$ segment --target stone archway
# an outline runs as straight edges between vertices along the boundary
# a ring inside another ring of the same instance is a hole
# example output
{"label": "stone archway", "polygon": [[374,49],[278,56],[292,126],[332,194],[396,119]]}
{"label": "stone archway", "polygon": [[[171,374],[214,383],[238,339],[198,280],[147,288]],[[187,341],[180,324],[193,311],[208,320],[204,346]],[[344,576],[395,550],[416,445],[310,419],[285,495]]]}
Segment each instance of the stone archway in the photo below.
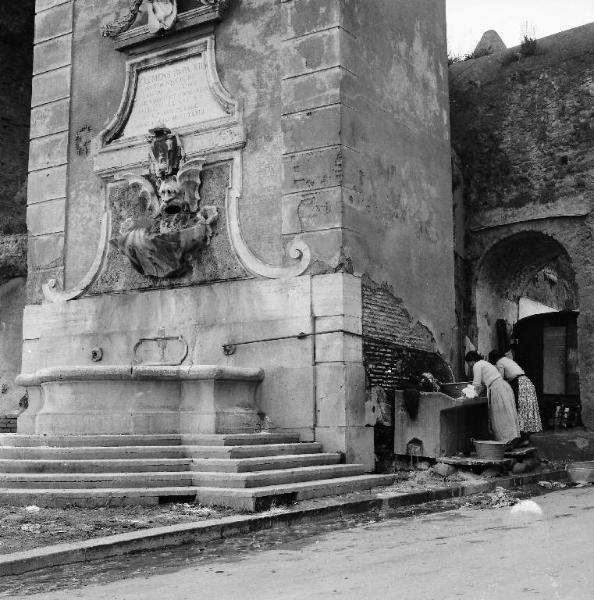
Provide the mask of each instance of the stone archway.
{"label": "stone archway", "polygon": [[523,298],[535,303],[535,312],[540,306],[555,310],[578,310],[579,304],[575,270],[570,257],[564,246],[551,236],[535,231],[522,231],[501,239],[489,248],[478,263],[473,282],[473,292],[475,321],[470,325],[471,336],[476,341],[479,351],[485,353],[498,346],[497,322],[503,320],[510,329],[520,316],[520,303]]}
{"label": "stone archway", "polygon": [[[512,339],[512,329],[521,318],[541,313],[579,310],[584,290],[577,287],[583,283],[582,265],[574,263],[566,246],[553,236],[536,230],[524,230],[510,233],[494,241],[484,252],[477,262],[472,278],[472,320],[469,324],[469,335],[481,354],[486,354],[492,349],[506,350]],[[590,408],[590,396],[587,392],[587,381],[581,382],[582,418],[586,423]],[[579,359],[580,366],[584,364],[584,347],[589,348],[590,344],[582,339],[580,346]],[[578,338],[584,335],[582,314],[578,324]]]}

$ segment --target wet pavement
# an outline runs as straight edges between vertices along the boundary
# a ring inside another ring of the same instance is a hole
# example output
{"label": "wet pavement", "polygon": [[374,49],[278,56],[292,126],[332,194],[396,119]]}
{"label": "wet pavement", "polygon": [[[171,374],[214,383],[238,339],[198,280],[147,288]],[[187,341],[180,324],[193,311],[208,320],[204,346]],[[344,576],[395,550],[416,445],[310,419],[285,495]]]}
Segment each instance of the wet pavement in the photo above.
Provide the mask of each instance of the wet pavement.
{"label": "wet pavement", "polygon": [[[441,502],[399,510],[389,519],[371,515],[308,524],[257,533],[203,545],[191,545],[169,550],[115,558],[94,563],[72,565],[0,579],[0,598],[43,598],[50,600],[69,598],[128,600],[183,600],[211,594],[218,599],[254,599],[394,597],[395,588],[403,592],[397,596],[408,599],[444,598],[502,599],[526,597],[578,600],[594,597],[588,569],[583,566],[594,560],[591,537],[594,532],[594,487],[569,489],[522,501],[513,507],[506,496],[487,495]],[[475,509],[496,504],[496,508]]]}

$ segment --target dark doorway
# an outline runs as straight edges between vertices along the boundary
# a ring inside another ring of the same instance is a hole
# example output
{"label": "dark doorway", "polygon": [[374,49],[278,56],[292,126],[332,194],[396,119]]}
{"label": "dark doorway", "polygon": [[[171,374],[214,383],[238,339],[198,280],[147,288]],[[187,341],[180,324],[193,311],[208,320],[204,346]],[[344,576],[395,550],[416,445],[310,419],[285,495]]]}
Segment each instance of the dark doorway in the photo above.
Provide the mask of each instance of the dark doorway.
{"label": "dark doorway", "polygon": [[515,358],[535,385],[539,400],[543,425],[547,429],[568,428],[581,424],[580,411],[581,407],[579,391],[579,372],[577,343],[578,339],[577,326],[578,311],[564,311],[533,315],[517,322],[514,328],[515,346]]}

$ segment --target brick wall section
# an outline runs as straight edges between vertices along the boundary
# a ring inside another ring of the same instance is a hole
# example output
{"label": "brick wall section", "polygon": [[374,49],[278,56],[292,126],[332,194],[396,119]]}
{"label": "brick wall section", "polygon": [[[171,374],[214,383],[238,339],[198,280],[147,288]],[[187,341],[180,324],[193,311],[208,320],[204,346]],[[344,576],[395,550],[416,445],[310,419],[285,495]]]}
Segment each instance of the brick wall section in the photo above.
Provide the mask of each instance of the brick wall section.
{"label": "brick wall section", "polygon": [[4,415],[0,416],[0,433],[16,433],[17,429],[17,415],[9,414],[11,415]]}
{"label": "brick wall section", "polygon": [[389,288],[367,281],[362,287],[362,314],[363,354],[368,383],[370,387],[378,386],[388,389],[401,389],[410,376],[418,376],[425,371],[431,371],[439,380],[448,381],[451,377],[445,363],[436,351],[434,340],[429,330],[419,322],[415,323],[400,299],[396,298]]}
{"label": "brick wall section", "polygon": [[65,212],[67,172],[67,159],[71,81],[73,0],[38,0],[36,7],[34,56],[29,165],[29,177],[27,223],[29,232],[29,266],[28,299],[31,304],[41,301],[41,284],[53,278],[63,283]]}

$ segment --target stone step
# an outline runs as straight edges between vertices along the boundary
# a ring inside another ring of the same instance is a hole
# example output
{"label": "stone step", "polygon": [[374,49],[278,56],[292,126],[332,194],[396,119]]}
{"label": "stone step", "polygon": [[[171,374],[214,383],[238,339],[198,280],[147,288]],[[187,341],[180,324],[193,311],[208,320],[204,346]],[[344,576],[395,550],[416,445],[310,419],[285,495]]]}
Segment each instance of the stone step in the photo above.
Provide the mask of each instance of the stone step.
{"label": "stone step", "polygon": [[299,435],[290,433],[246,433],[242,434],[198,434],[192,435],[166,434],[144,435],[34,435],[8,434],[0,434],[0,446],[17,447],[97,447],[130,446],[183,445],[213,446],[265,445],[299,442]]}
{"label": "stone step", "polygon": [[223,506],[231,508],[253,512],[267,509],[274,505],[289,504],[296,501],[319,497],[348,493],[392,484],[394,480],[394,475],[361,475],[357,476],[296,483],[274,486],[269,486],[253,488],[242,488],[198,487],[196,499],[202,504]]}
{"label": "stone step", "polygon": [[91,488],[67,489],[50,489],[46,488],[14,489],[0,488],[0,505],[26,506],[34,504],[41,507],[53,507],[76,506],[88,508],[101,507],[112,507],[130,505],[155,505],[166,502],[195,502],[197,488],[180,486],[171,487],[137,488],[117,488],[95,489]]}
{"label": "stone step", "polygon": [[324,480],[361,475],[365,472],[364,466],[355,464],[339,464],[335,465],[314,466],[246,473],[232,473],[194,472],[193,485],[200,487],[233,488],[259,488],[265,486],[275,486],[300,482],[318,480]]}
{"label": "stone step", "polygon": [[100,459],[117,458],[123,459],[140,458],[247,458],[286,455],[309,454],[321,452],[321,444],[313,442],[305,443],[273,444],[236,446],[121,446],[63,447],[41,446],[0,446],[0,459],[30,459],[49,460],[53,459],[68,460]]}
{"label": "stone step", "polygon": [[313,454],[287,455],[233,459],[229,458],[196,458],[192,459],[191,467],[192,471],[207,472],[240,473],[268,470],[303,467],[318,465],[327,465],[340,463],[342,458],[339,453],[320,453]]}
{"label": "stone step", "polygon": [[233,446],[182,446],[187,456],[194,458],[244,458],[307,454],[318,453],[322,451],[321,444],[314,442],[303,442],[301,443],[271,444],[259,445]]}
{"label": "stone step", "polygon": [[102,447],[95,446],[91,447],[32,447],[24,446],[18,447],[0,446],[0,459],[77,460],[121,459],[154,458],[187,458],[185,447],[181,446],[124,446]]}
{"label": "stone step", "polygon": [[81,488],[85,489],[108,488],[136,488],[193,486],[193,473],[186,471],[183,472],[118,473],[7,473],[0,474],[0,488],[11,489],[64,489]]}
{"label": "stone step", "polygon": [[77,447],[103,447],[179,445],[182,443],[180,434],[129,435],[32,435],[10,434],[0,434],[0,446],[17,447],[60,447],[64,448]]}
{"label": "stone step", "polygon": [[299,434],[285,433],[244,433],[240,434],[193,434],[195,435],[184,434],[181,436],[182,444],[186,445],[207,446],[232,446],[255,445],[283,444],[286,443],[298,443],[300,440]]}
{"label": "stone step", "polygon": [[285,504],[305,499],[353,492],[391,484],[394,479],[394,475],[362,475],[358,476],[256,488],[199,488],[192,486],[104,488],[86,488],[56,489],[44,488],[14,489],[0,488],[0,505],[24,506],[32,504],[45,507],[82,506],[89,507],[136,505],[154,505],[170,501],[181,502],[191,502],[198,501],[203,504],[218,505],[252,512],[266,509],[277,504]]}
{"label": "stone step", "polygon": [[187,471],[191,469],[192,460],[188,458],[139,458],[131,459],[108,459],[86,460],[49,460],[27,459],[0,459],[0,473],[110,473],[168,471]]}

